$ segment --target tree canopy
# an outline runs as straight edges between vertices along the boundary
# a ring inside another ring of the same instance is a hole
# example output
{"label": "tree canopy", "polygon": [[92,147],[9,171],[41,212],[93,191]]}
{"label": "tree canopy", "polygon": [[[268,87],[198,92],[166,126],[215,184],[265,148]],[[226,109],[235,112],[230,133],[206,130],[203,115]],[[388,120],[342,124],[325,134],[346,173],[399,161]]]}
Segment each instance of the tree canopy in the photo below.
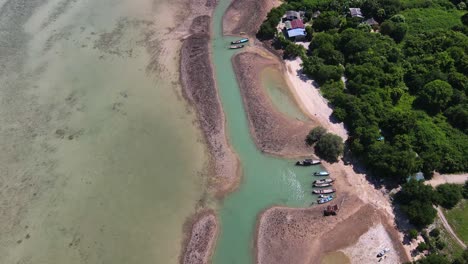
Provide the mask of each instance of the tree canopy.
{"label": "tree canopy", "polygon": [[318,156],[323,159],[329,162],[334,162],[338,161],[338,157],[343,154],[344,146],[343,141],[339,136],[329,133],[327,133],[320,137],[320,138],[316,144],[315,146],[315,150]]}

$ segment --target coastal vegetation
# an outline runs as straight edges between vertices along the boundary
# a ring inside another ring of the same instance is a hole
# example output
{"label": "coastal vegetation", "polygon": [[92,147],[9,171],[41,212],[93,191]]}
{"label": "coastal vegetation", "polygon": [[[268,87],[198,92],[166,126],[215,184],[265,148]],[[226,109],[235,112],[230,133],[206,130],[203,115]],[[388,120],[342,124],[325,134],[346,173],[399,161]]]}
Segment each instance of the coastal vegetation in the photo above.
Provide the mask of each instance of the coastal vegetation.
{"label": "coastal vegetation", "polygon": [[[352,153],[357,157],[377,176],[403,182],[410,175],[422,170],[426,178],[431,178],[434,171],[449,173],[468,171],[468,161],[468,56],[467,17],[464,2],[443,0],[433,1],[368,0],[354,1],[352,6],[346,1],[289,0],[280,6],[271,10],[258,33],[258,38],[280,40],[279,48],[287,48],[287,53],[302,57],[303,71],[321,85],[321,91],[334,107],[333,116],[346,124],[350,136],[347,142]],[[286,10],[304,10],[304,22],[311,27],[311,41],[307,52],[301,52],[301,47],[285,39],[275,28]],[[361,8],[365,19],[348,16],[347,11],[349,7]],[[362,21],[373,17],[380,24],[372,27]],[[315,11],[321,12],[317,18],[311,18]],[[414,210],[425,210],[413,205]]]}
{"label": "coastal vegetation", "polygon": [[316,154],[321,158],[329,162],[337,162],[339,156],[343,154],[344,147],[343,140],[338,136],[332,133],[328,133],[326,129],[321,126],[317,126],[310,131],[306,138],[306,143],[310,146],[314,145]]}

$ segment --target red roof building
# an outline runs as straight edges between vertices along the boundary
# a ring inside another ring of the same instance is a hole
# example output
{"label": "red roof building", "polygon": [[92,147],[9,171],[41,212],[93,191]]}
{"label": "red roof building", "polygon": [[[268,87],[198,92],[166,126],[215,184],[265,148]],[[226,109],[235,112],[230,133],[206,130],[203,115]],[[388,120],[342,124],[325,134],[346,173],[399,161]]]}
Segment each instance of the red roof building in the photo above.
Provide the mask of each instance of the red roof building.
{"label": "red roof building", "polygon": [[303,22],[301,21],[303,20],[297,19],[293,20],[291,22],[291,29],[295,29],[300,28],[304,29],[305,27]]}

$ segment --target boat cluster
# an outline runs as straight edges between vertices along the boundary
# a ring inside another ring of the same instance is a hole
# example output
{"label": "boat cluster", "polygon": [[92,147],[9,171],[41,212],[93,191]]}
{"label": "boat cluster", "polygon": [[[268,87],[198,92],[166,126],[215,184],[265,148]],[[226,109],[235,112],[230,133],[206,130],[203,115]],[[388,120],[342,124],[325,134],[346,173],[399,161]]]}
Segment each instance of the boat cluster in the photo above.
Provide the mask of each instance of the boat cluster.
{"label": "boat cluster", "polygon": [[[317,200],[317,204],[323,204],[332,201],[334,198],[334,193],[337,191],[333,188],[325,188],[328,187],[332,187],[335,179],[329,178],[324,178],[322,179],[313,180],[312,187],[317,188],[312,191],[313,194],[318,194],[319,196]],[[322,164],[320,160],[304,159],[296,162],[296,166],[310,166]],[[326,171],[320,171],[318,172],[314,172],[312,176],[325,177],[330,176],[330,173]]]}
{"label": "boat cluster", "polygon": [[247,38],[241,38],[243,39],[236,40],[231,42],[231,47],[230,45],[229,49],[240,49],[244,47],[243,43],[246,43],[250,40]]}

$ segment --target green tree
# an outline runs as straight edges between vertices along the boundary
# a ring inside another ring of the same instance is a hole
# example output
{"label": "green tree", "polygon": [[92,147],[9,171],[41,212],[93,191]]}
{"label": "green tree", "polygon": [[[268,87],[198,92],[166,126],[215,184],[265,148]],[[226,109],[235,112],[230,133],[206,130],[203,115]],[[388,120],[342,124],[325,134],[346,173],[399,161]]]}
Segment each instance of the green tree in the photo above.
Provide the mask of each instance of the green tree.
{"label": "green tree", "polygon": [[453,93],[453,89],[450,84],[444,81],[440,80],[435,80],[426,84],[423,89],[419,94],[419,100],[422,108],[424,108],[428,111],[433,113],[437,113],[446,108],[450,100]]}
{"label": "green tree", "polygon": [[333,11],[329,11],[325,12],[321,12],[323,13],[317,18],[313,20],[313,22],[312,26],[314,30],[318,32],[325,31],[332,29],[339,28],[342,22],[340,16],[337,12]]}
{"label": "green tree", "polygon": [[411,229],[410,231],[409,229],[408,235],[410,239],[416,239],[418,235],[418,231],[415,229]]}
{"label": "green tree", "polygon": [[445,208],[450,209],[452,208],[463,198],[462,193],[462,187],[458,185],[454,184],[443,184],[438,186],[437,186],[436,190],[438,194],[438,203]]}
{"label": "green tree", "polygon": [[421,252],[428,249],[428,247],[426,243],[424,242],[420,242],[417,247],[417,249],[420,253]]}
{"label": "green tree", "polygon": [[315,146],[315,150],[318,156],[323,159],[329,162],[334,162],[338,161],[338,157],[343,154],[344,146],[343,141],[339,136],[329,133],[327,133],[321,137],[318,141]]}
{"label": "green tree", "polygon": [[463,187],[463,195],[464,199],[468,199],[468,181],[466,181]]}
{"label": "green tree", "polygon": [[320,140],[321,137],[327,133],[326,129],[321,126],[317,126],[310,131],[306,138],[306,143],[310,146],[312,145],[319,140]]}
{"label": "green tree", "polygon": [[400,204],[402,211],[407,215],[410,222],[419,228],[423,228],[433,222],[436,215],[436,211],[431,204],[437,200],[436,195],[432,187],[433,186],[426,185],[422,182],[413,179],[402,185],[402,189],[396,194],[395,201]]}
{"label": "green tree", "polygon": [[390,20],[386,20],[388,21],[383,22],[380,27],[380,32],[385,35],[387,35],[394,39],[397,43],[401,42],[405,36],[408,30],[408,26],[406,23],[402,22],[395,22]]}
{"label": "green tree", "polygon": [[465,13],[461,18],[462,23],[466,26],[468,26],[468,13]]}
{"label": "green tree", "polygon": [[431,254],[422,259],[419,260],[414,263],[421,264],[450,264],[450,261],[445,257],[441,255],[439,255],[435,253],[431,253]]}

